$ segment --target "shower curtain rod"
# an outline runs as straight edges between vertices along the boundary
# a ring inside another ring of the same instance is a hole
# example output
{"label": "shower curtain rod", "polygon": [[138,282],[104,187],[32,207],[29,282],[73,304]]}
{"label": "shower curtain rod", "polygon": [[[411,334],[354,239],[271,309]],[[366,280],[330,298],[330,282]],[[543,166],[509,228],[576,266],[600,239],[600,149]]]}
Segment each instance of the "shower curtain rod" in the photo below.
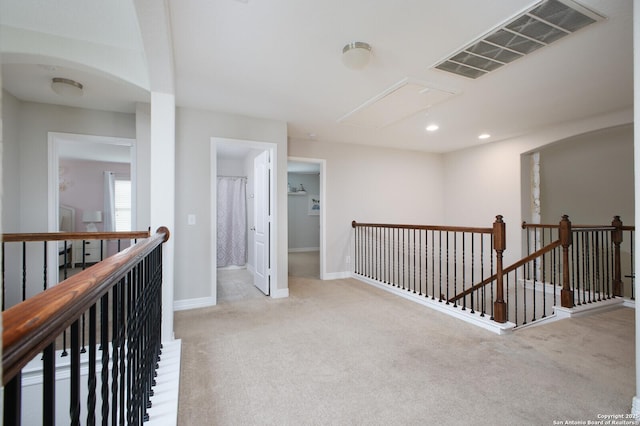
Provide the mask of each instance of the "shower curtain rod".
{"label": "shower curtain rod", "polygon": [[235,178],[247,179],[247,176],[231,176],[221,175],[216,176],[218,177]]}

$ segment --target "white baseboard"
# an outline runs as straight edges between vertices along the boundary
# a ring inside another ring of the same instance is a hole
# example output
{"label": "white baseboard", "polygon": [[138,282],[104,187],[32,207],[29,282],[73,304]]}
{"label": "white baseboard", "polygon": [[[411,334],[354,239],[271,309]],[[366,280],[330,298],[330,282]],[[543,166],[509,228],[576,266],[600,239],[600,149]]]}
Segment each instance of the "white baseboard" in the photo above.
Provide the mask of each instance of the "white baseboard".
{"label": "white baseboard", "polygon": [[255,267],[252,265],[248,263],[246,265],[247,272],[248,271],[253,274],[254,272],[255,274]]}
{"label": "white baseboard", "polygon": [[285,298],[289,297],[289,289],[287,288],[283,289],[276,289],[272,291],[271,292],[270,297],[275,299],[280,298]]}
{"label": "white baseboard", "polygon": [[350,278],[353,276],[351,271],[344,271],[342,272],[325,273],[323,277],[324,280],[330,280],[343,279]]}
{"label": "white baseboard", "polygon": [[300,252],[309,252],[318,251],[321,249],[318,247],[311,247],[309,248],[289,248],[288,251],[289,253]]}
{"label": "white baseboard", "polygon": [[353,278],[363,282],[394,294],[409,300],[423,305],[441,312],[500,335],[510,333],[515,328],[515,324],[509,322],[502,324],[490,320],[489,317],[481,317],[478,313],[471,314],[469,310],[463,311],[459,308],[428,298],[422,297],[377,281],[353,273]]}
{"label": "white baseboard", "polygon": [[181,300],[177,300],[173,302],[174,312],[179,311],[195,309],[208,307],[216,305],[216,300],[212,297],[206,297],[202,298],[186,299]]}

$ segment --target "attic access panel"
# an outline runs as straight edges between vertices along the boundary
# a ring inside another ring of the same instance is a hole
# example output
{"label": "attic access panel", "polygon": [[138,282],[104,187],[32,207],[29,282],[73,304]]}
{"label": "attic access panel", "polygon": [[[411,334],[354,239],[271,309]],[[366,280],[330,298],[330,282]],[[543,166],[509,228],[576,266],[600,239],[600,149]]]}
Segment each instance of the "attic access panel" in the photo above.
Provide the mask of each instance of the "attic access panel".
{"label": "attic access panel", "polygon": [[453,73],[462,76],[474,79],[499,68],[514,60],[533,52],[604,18],[604,17],[572,0],[543,0],[530,9],[516,16],[510,20],[434,66],[434,68]]}
{"label": "attic access panel", "polygon": [[373,128],[383,128],[396,123],[427,109],[436,104],[443,102],[456,94],[454,91],[434,87],[430,84],[406,78],[365,102],[339,119],[338,123]]}

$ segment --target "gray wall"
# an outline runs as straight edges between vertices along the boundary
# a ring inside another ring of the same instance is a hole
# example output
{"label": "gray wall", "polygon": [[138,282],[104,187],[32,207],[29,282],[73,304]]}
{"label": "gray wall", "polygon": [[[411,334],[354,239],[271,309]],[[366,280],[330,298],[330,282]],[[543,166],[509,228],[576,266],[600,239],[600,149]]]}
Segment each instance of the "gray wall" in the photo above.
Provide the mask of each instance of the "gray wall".
{"label": "gray wall", "polygon": [[557,223],[563,214],[568,214],[574,224],[610,224],[614,215],[620,215],[626,225],[634,225],[634,166],[633,127],[629,125],[594,132],[578,136],[540,148],[541,223]]}
{"label": "gray wall", "polygon": [[290,141],[290,156],[326,160],[326,181],[324,210],[326,226],[325,269],[330,278],[333,274],[346,275],[354,265],[346,263],[346,257],[352,255],[353,237],[352,221],[375,223],[441,224],[443,220],[444,185],[442,156],[437,154],[349,144],[303,141]]}
{"label": "gray wall", "polygon": [[527,135],[446,154],[444,156],[445,176],[444,180],[445,202],[445,224],[477,226],[490,226],[497,214],[503,215],[507,226],[507,248],[505,252],[505,263],[509,263],[518,260],[522,253],[522,235],[521,222],[529,217],[528,205],[522,201],[527,192],[524,188],[529,187],[529,181],[524,178],[522,157],[555,142],[567,139],[574,136],[630,123],[633,118],[632,110],[625,110],[583,120],[560,124],[554,127],[540,130]]}
{"label": "gray wall", "polygon": [[[277,121],[252,118],[222,113],[186,108],[176,108],[176,223],[175,236],[175,279],[174,300],[186,300],[213,297],[212,264],[215,260],[211,251],[211,242],[215,237],[215,230],[211,226],[211,177],[217,174],[211,168],[211,138],[216,137],[273,143],[278,145],[278,165],[283,169],[276,172],[277,183],[281,193],[277,203],[279,219],[277,237],[279,241],[287,241],[286,181],[287,135],[286,123]],[[287,289],[287,271],[286,244],[282,244],[275,258],[278,269],[278,289]],[[187,214],[196,214],[197,222],[195,226],[187,225]]]}
{"label": "gray wall", "polygon": [[17,163],[19,167],[17,171],[13,167],[3,168],[3,178],[5,182],[15,179],[19,182],[18,194],[13,190],[5,194],[3,205],[19,205],[19,222],[17,232],[46,232],[48,217],[47,203],[48,197],[48,132],[58,132],[131,138],[135,138],[135,115],[83,109],[28,102],[17,101],[12,109],[18,110],[12,114],[16,117],[15,122],[4,121],[3,135],[17,136],[19,150]]}
{"label": "gray wall", "polygon": [[309,215],[309,197],[318,197],[320,193],[319,174],[288,173],[288,183],[297,188],[302,184],[306,191],[306,195],[298,195],[297,193],[289,194],[288,199],[288,245],[289,251],[298,251],[318,249],[320,244],[320,224],[320,215]]}
{"label": "gray wall", "polygon": [[18,232],[20,224],[20,206],[19,202],[20,180],[20,174],[19,170],[20,158],[19,152],[20,146],[19,139],[20,117],[19,113],[20,103],[14,96],[3,90],[2,95],[3,146],[2,144],[2,181],[3,185],[2,190],[3,195],[2,212],[2,228],[3,232]]}

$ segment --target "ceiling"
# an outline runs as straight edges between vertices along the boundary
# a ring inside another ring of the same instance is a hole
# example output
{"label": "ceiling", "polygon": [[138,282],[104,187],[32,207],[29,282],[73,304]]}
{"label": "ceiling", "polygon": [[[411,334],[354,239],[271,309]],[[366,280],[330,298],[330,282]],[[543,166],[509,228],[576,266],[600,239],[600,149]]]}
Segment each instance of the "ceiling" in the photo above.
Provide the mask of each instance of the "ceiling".
{"label": "ceiling", "polygon": [[[565,122],[631,109],[633,98],[632,0],[578,0],[582,4],[606,18],[475,80],[434,69],[434,65],[538,2],[530,0],[495,0],[489,3],[472,0],[337,1],[285,0],[166,0],[171,23],[176,101],[179,106],[221,111],[287,122],[290,141],[307,140],[315,143],[340,142],[436,152],[447,152],[481,144],[520,136]],[[58,37],[88,41],[114,49],[141,50],[141,38],[132,17],[133,3],[145,3],[141,0],[109,2],[70,0],[61,2],[76,7],[60,8],[59,3],[42,0],[0,0],[0,24],[50,33]],[[351,123],[343,118],[370,100],[408,81],[451,94],[412,114],[398,114],[398,107],[390,103],[382,116],[401,116],[383,125]],[[131,105],[149,98],[143,84],[132,84],[84,69],[64,69],[71,75],[83,79],[82,72],[99,79],[86,86],[88,107],[131,111]],[[53,102],[44,68],[32,69],[38,64],[20,64],[20,57],[3,53],[3,87],[19,98]],[[341,59],[343,45],[357,40],[372,45],[372,59],[366,68],[357,72],[344,66]],[[107,90],[93,98],[88,89],[95,83]],[[436,132],[424,131],[427,124],[439,124]],[[491,138],[479,142],[478,134],[491,133]]]}

